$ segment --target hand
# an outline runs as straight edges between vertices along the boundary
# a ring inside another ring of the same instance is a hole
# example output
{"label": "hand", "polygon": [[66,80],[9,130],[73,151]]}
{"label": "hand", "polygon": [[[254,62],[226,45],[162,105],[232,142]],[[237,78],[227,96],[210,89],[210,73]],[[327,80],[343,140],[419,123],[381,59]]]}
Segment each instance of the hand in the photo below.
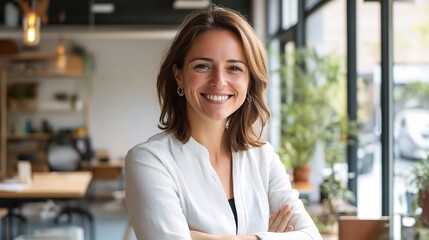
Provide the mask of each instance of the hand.
{"label": "hand", "polygon": [[269,227],[268,231],[271,232],[288,232],[293,231],[294,227],[293,226],[289,224],[289,222],[292,216],[292,212],[291,207],[289,204],[285,204],[285,206],[284,207],[280,209],[275,211],[270,217],[269,222]]}

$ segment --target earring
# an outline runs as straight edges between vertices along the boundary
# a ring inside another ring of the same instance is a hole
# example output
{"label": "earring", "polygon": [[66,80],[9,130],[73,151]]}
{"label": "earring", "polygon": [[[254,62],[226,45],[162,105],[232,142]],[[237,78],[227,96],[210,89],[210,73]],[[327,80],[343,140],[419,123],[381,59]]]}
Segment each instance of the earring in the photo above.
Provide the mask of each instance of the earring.
{"label": "earring", "polygon": [[252,97],[248,94],[246,98],[246,99],[248,102],[249,103],[253,102],[252,101]]}
{"label": "earring", "polygon": [[178,84],[177,91],[178,95],[180,96],[184,96],[184,92],[183,88],[179,85]]}

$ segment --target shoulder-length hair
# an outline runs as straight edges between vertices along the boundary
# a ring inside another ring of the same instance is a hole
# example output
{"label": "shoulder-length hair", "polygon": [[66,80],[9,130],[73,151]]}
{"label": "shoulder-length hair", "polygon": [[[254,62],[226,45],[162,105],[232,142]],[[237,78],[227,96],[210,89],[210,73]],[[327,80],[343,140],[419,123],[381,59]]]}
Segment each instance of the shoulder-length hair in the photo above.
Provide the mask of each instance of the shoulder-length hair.
{"label": "shoulder-length hair", "polygon": [[[206,9],[194,12],[185,19],[171,44],[170,48],[165,56],[158,75],[157,82],[158,99],[161,106],[161,112],[158,127],[163,130],[174,133],[175,137],[183,143],[187,142],[191,136],[191,131],[188,119],[186,113],[186,99],[177,94],[177,85],[173,71],[173,65],[177,65],[178,68],[182,68],[184,64],[184,58],[194,42],[197,36],[207,31],[217,29],[226,29],[236,34],[241,41],[250,72],[250,81],[247,99],[240,108],[228,117],[226,133],[230,148],[234,151],[247,150],[250,146],[254,147],[263,145],[265,143],[261,138],[263,128],[268,120],[270,114],[264,100],[264,91],[267,85],[268,78],[265,47],[256,35],[252,28],[241,14],[230,9],[218,7],[214,5],[210,5]],[[259,125],[255,123],[259,120]]]}

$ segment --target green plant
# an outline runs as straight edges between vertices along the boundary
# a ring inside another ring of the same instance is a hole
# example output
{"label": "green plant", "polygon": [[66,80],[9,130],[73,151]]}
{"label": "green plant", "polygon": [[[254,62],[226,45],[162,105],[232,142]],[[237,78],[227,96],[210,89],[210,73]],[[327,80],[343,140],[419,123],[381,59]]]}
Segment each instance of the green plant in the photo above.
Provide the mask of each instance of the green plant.
{"label": "green plant", "polygon": [[337,212],[337,205],[343,202],[354,202],[355,198],[354,193],[348,189],[348,187],[345,182],[341,181],[335,168],[335,164],[346,162],[346,158],[345,154],[347,145],[351,143],[347,138],[347,135],[357,135],[357,129],[355,121],[350,121],[346,116],[336,116],[327,127],[324,134],[325,152],[325,161],[330,169],[330,174],[324,178],[323,182],[320,185],[320,191],[326,215],[335,215]]}
{"label": "green plant", "polygon": [[90,72],[94,71],[96,67],[95,62],[94,56],[82,46],[73,42],[71,42],[70,45],[70,54],[78,56],[83,59],[85,71]]}
{"label": "green plant", "polygon": [[27,99],[34,99],[36,96],[36,92],[37,84],[35,83],[18,83],[11,85],[8,89],[8,97],[15,100],[19,101]]}
{"label": "green plant", "polygon": [[429,153],[428,156],[424,159],[421,160],[413,166],[412,171],[410,183],[413,186],[418,190],[418,195],[416,205],[420,206],[422,211],[421,210],[420,218],[421,224],[425,227],[429,227]]}
{"label": "green plant", "polygon": [[412,173],[410,183],[418,189],[422,190],[427,189],[429,190],[429,153],[428,156],[427,158],[421,160],[413,166],[412,171]]}
{"label": "green plant", "polygon": [[320,215],[313,215],[312,217],[318,229],[322,234],[329,233],[337,233],[337,216],[333,215],[327,215],[324,214]]}
{"label": "green plant", "polygon": [[337,205],[343,202],[347,202],[352,201],[352,203],[355,199],[353,192],[348,189],[347,185],[337,178],[335,172],[326,178],[324,180],[320,186],[320,192],[324,197],[323,201],[324,205],[325,213],[329,215],[335,215],[337,212]]}
{"label": "green plant", "polygon": [[[308,163],[313,155],[318,142],[324,142],[327,138],[327,132],[328,128],[332,123],[333,119],[344,114],[345,106],[341,107],[334,104],[344,102],[336,98],[346,97],[338,93],[344,93],[345,89],[341,91],[339,87],[344,86],[345,80],[345,74],[344,61],[338,56],[329,56],[321,58],[312,49],[298,49],[294,51],[290,51],[280,60],[282,67],[280,69],[283,81],[282,92],[283,103],[281,107],[281,120],[282,124],[281,135],[281,144],[279,152],[282,159],[287,159],[287,163],[294,167],[304,165]],[[344,110],[337,110],[343,108]]]}

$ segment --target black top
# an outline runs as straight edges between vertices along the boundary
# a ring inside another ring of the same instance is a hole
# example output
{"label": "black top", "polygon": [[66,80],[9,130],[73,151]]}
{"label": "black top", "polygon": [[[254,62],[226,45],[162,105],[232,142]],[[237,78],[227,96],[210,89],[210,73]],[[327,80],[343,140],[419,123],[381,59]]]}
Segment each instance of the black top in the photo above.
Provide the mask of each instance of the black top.
{"label": "black top", "polygon": [[228,200],[229,203],[234,216],[235,221],[236,225],[236,233],[238,229],[237,214],[235,203],[234,198],[232,198]]}

